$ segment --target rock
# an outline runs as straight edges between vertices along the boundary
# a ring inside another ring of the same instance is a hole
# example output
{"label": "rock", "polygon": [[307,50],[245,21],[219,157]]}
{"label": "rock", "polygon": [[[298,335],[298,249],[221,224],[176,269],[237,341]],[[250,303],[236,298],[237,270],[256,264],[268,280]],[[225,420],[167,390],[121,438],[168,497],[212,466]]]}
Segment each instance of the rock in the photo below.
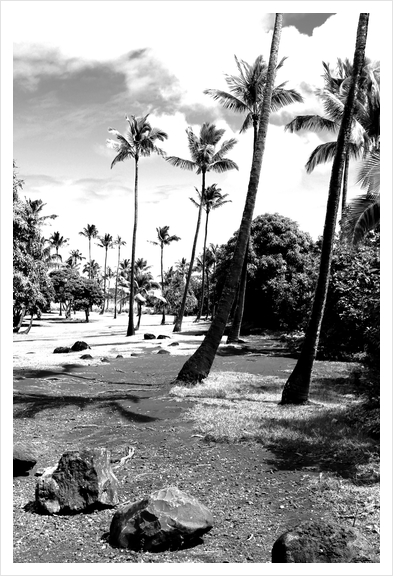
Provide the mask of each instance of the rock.
{"label": "rock", "polygon": [[68,347],[56,347],[53,352],[55,354],[64,353],[68,353],[72,350]]}
{"label": "rock", "polygon": [[124,358],[124,356],[120,354],[119,354],[115,357],[118,358],[116,359],[121,358],[119,359]]}
{"label": "rock", "polygon": [[90,354],[83,354],[80,358],[84,360],[88,360],[93,359],[92,355]]}
{"label": "rock", "polygon": [[71,348],[71,349],[73,352],[77,352],[82,351],[87,349],[91,349],[91,348],[86,342],[82,341],[79,341],[75,342]]}
{"label": "rock", "polygon": [[110,463],[110,452],[105,448],[98,448],[90,450],[72,451],[64,453],[57,466],[46,470],[36,483],[35,497],[38,509],[43,513],[50,514],[61,513],[65,514],[81,512],[96,506],[114,506],[119,503],[118,492],[118,482],[113,473]]}
{"label": "rock", "polygon": [[128,548],[134,550],[152,551],[175,550],[192,541],[197,541],[199,537],[210,530],[213,524],[213,517],[209,510],[196,499],[181,491],[177,487],[164,488],[140,500],[123,507],[114,514],[110,528],[109,542],[113,547]]}
{"label": "rock", "polygon": [[16,443],[13,448],[13,476],[24,476],[28,475],[29,471],[36,465],[37,461],[37,456],[34,449],[33,449],[28,445],[24,443]]}
{"label": "rock", "polygon": [[154,334],[149,333],[145,333],[144,335],[144,339],[147,340],[154,339],[156,338]]}
{"label": "rock", "polygon": [[357,529],[344,527],[337,524],[307,521],[302,523],[293,529],[286,532],[277,539],[272,548],[272,563],[344,563],[367,562],[376,562],[375,555],[372,547]]}
{"label": "rock", "polygon": [[105,363],[110,363],[110,361],[107,357],[103,357],[99,359],[102,361],[100,362]]}
{"label": "rock", "polygon": [[156,353],[159,354],[169,354],[171,353],[167,350],[165,349],[161,349]]}
{"label": "rock", "polygon": [[170,343],[169,346],[179,346],[179,342],[175,342],[177,341]]}
{"label": "rock", "polygon": [[158,335],[157,339],[170,339],[170,336],[166,335]]}

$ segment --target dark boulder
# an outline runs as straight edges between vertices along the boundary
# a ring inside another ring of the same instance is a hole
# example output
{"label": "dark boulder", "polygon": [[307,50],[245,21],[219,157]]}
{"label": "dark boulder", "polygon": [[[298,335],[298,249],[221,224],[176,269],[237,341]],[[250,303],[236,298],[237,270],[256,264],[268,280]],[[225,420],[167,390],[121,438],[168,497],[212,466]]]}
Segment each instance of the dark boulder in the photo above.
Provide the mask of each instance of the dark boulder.
{"label": "dark boulder", "polygon": [[100,359],[102,363],[110,363],[110,360],[106,357],[101,357]]}
{"label": "dark boulder", "polygon": [[120,354],[119,353],[116,357],[116,359],[120,359],[124,358],[124,356]]}
{"label": "dark boulder", "polygon": [[145,333],[144,335],[144,339],[147,340],[156,339],[155,335],[150,333]]}
{"label": "dark boulder", "polygon": [[82,351],[87,349],[91,349],[91,348],[86,342],[82,341],[79,341],[75,342],[71,348],[71,349],[73,352],[77,352]]}
{"label": "dark boulder", "polygon": [[47,469],[37,481],[35,495],[38,510],[43,513],[50,514],[70,514],[80,512],[99,506],[111,507],[119,503],[118,492],[118,482],[113,473],[110,462],[110,453],[105,447],[91,450],[71,451],[66,453],[61,457],[57,466]]}
{"label": "dark boulder", "polygon": [[345,527],[331,523],[307,521],[281,535],[274,544],[272,550],[272,563],[346,563],[375,562],[375,555],[371,546],[357,529]]}
{"label": "dark boulder", "polygon": [[83,354],[80,358],[84,360],[88,360],[93,359],[93,356],[90,354]]}
{"label": "dark boulder", "polygon": [[21,442],[14,445],[13,450],[13,476],[24,476],[28,475],[30,470],[36,465],[37,461],[37,456],[35,450],[26,444]]}
{"label": "dark boulder", "polygon": [[175,342],[177,341],[170,343],[169,346],[179,346],[179,342]]}
{"label": "dark boulder", "polygon": [[166,335],[161,335],[163,334],[159,335],[158,335],[157,339],[170,339],[170,336]]}
{"label": "dark boulder", "polygon": [[68,353],[72,350],[68,347],[58,347],[54,349],[53,353],[56,354],[64,353]]}
{"label": "dark boulder", "polygon": [[159,354],[169,354],[171,353],[167,350],[165,349],[161,349],[156,353]]}
{"label": "dark boulder", "polygon": [[112,546],[135,550],[152,551],[175,550],[187,545],[195,544],[200,542],[200,537],[211,529],[213,524],[213,517],[209,510],[196,499],[181,491],[176,487],[168,487],[153,493],[140,500],[119,509],[114,515],[111,523],[109,541]]}

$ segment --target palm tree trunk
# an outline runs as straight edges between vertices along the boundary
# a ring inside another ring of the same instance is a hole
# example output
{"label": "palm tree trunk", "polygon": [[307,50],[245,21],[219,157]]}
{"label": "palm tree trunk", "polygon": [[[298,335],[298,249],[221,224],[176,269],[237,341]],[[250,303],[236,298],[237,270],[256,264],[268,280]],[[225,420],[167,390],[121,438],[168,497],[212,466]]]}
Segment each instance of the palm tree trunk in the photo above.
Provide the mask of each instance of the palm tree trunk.
{"label": "palm tree trunk", "polygon": [[116,277],[115,289],[114,304],[114,319],[118,318],[117,317],[117,303],[118,283],[119,268],[120,262],[120,245],[119,243],[118,252],[118,259]]}
{"label": "palm tree trunk", "polygon": [[89,279],[91,279],[91,237],[89,237]]}
{"label": "palm tree trunk", "polygon": [[209,320],[208,319],[210,304],[210,287],[209,274],[207,268],[206,271],[206,284],[207,300],[206,313],[205,320]]}
{"label": "palm tree trunk", "polygon": [[104,280],[103,289],[104,297],[102,309],[101,308],[100,314],[101,316],[104,312],[105,308],[106,285],[106,273],[107,255],[107,246],[105,249],[104,269]]}
{"label": "palm tree trunk", "polygon": [[240,338],[240,333],[244,310],[246,288],[247,282],[247,253],[249,245],[249,241],[248,243],[245,258],[243,264],[238,295],[238,299],[234,317],[233,323],[228,336],[227,343],[231,343],[238,342]]}
{"label": "palm tree trunk", "polygon": [[180,332],[182,327],[182,322],[184,314],[186,302],[192,271],[195,255],[200,225],[204,198],[205,188],[205,170],[202,173],[202,185],[201,200],[198,213],[198,217],[195,235],[194,238],[191,257],[187,275],[185,288],[181,305],[180,310],[177,316],[176,321],[173,332]]}
{"label": "palm tree trunk", "polygon": [[298,360],[293,371],[285,385],[282,393],[281,404],[305,404],[308,400],[312,370],[317,351],[327,294],[329,281],[334,239],[344,166],[350,136],[354,105],[360,73],[363,66],[366,42],[369,14],[361,13],[359,18],[354,59],[352,82],[346,101],[341,124],[337,140],[336,152],[332,168],[323,237],[319,273],[310,320],[306,331],[304,343]]}
{"label": "palm tree trunk", "polygon": [[[161,285],[162,295],[164,298],[164,281],[163,262],[163,245],[161,242]],[[165,325],[166,324],[165,313],[165,303],[163,303],[163,311],[161,325]]]}
{"label": "palm tree trunk", "polygon": [[349,168],[349,154],[348,149],[345,156],[344,172],[342,186],[342,191],[341,214],[341,230],[343,230],[345,225],[345,217],[347,201],[347,190],[348,186]]}
{"label": "palm tree trunk", "polygon": [[203,250],[202,265],[202,278],[201,297],[200,306],[198,312],[198,314],[196,320],[200,320],[203,310],[204,299],[205,279],[205,273],[206,251],[206,247],[208,227],[209,212],[207,210],[206,215],[205,230]]}
{"label": "palm tree trunk", "polygon": [[208,376],[215,357],[216,352],[223,336],[227,321],[238,287],[250,233],[265,145],[270,113],[272,93],[274,84],[282,24],[283,15],[277,12],[276,16],[266,82],[263,97],[263,103],[259,127],[257,145],[254,150],[253,158],[246,200],[234,254],[228,271],[216,314],[207,334],[201,345],[184,365],[178,375],[176,380],[192,383],[197,383]]}
{"label": "palm tree trunk", "polygon": [[33,317],[34,315],[32,311],[31,313],[30,320],[28,328],[24,331],[19,333],[22,334],[28,334],[30,332],[32,325],[33,321]]}
{"label": "palm tree trunk", "polygon": [[137,234],[138,214],[138,162],[139,158],[137,154],[135,157],[135,175],[134,198],[134,223],[132,243],[131,263],[130,284],[129,311],[129,318],[127,332],[126,336],[131,336],[135,334],[134,319],[133,309],[134,303],[135,288],[134,284],[135,272],[135,261],[136,239]]}

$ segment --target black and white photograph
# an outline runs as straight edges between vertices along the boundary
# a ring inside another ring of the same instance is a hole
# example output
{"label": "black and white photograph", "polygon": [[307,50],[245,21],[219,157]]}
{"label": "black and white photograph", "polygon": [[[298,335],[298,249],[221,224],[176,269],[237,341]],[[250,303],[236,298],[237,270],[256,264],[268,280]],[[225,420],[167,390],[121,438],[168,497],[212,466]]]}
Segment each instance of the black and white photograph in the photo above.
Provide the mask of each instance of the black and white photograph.
{"label": "black and white photograph", "polygon": [[392,2],[215,0],[29,1],[1,1],[1,201],[2,503],[1,574],[210,574],[313,574],[392,575],[392,144]]}

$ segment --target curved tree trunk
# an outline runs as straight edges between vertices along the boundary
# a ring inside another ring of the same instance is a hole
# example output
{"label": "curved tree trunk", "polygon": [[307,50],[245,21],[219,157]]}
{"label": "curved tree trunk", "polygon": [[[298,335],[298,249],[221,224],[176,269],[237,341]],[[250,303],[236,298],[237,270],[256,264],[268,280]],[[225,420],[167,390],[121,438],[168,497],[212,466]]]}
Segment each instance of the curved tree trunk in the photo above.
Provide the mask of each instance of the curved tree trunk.
{"label": "curved tree trunk", "polygon": [[201,295],[201,299],[197,317],[196,320],[200,320],[201,316],[203,312],[204,299],[205,283],[205,271],[206,253],[206,249],[207,237],[208,227],[209,211],[206,211],[206,215],[205,230],[203,250],[202,265],[202,278]]}
{"label": "curved tree trunk", "polygon": [[28,334],[30,332],[32,325],[33,321],[33,317],[34,315],[32,311],[31,314],[28,328],[24,331],[19,333],[22,334]]}
{"label": "curved tree trunk", "polygon": [[210,304],[210,284],[209,273],[207,269],[206,270],[206,286],[207,300],[206,313],[205,320],[209,320],[208,319]]}
{"label": "curved tree trunk", "polygon": [[228,336],[227,343],[234,343],[240,341],[240,333],[244,310],[246,288],[247,282],[247,254],[249,243],[248,243],[245,257],[242,269],[238,294],[238,299],[234,317],[233,323]]}
{"label": "curved tree trunk", "polygon": [[202,185],[201,200],[198,213],[198,217],[196,230],[194,238],[191,257],[189,265],[183,297],[180,309],[176,319],[176,322],[174,327],[173,332],[180,332],[182,327],[182,322],[184,314],[187,296],[191,278],[192,271],[195,255],[200,225],[205,191],[205,172],[202,172]]}
{"label": "curved tree trunk", "polygon": [[345,224],[346,215],[347,197],[348,182],[349,172],[349,151],[347,150],[345,157],[344,170],[342,186],[342,190],[341,213],[341,230],[344,230]]}
{"label": "curved tree trunk", "polygon": [[137,154],[135,157],[135,176],[134,199],[134,223],[132,243],[131,263],[130,284],[129,311],[129,318],[127,332],[126,336],[131,336],[135,334],[134,319],[133,308],[134,302],[135,288],[134,284],[135,272],[135,261],[136,239],[137,234],[138,212],[138,162],[139,158]]}
{"label": "curved tree trunk", "polygon": [[208,376],[215,357],[216,352],[223,336],[227,321],[236,293],[245,256],[250,233],[265,145],[271,106],[272,93],[274,84],[282,24],[282,14],[277,13],[276,16],[266,81],[264,92],[257,142],[254,152],[247,195],[237,241],[235,249],[218,306],[217,312],[206,336],[201,345],[184,365],[178,375],[177,380],[192,383],[196,383]]}
{"label": "curved tree trunk", "polygon": [[319,275],[310,320],[306,331],[304,343],[298,360],[293,371],[285,385],[282,393],[281,404],[302,404],[308,402],[313,364],[316,356],[326,300],[329,281],[334,239],[344,166],[350,136],[354,105],[359,77],[363,66],[366,42],[369,15],[361,12],[358,25],[353,70],[353,80],[346,101],[342,120],[337,140],[336,154],[333,163],[330,182],[320,262]]}

